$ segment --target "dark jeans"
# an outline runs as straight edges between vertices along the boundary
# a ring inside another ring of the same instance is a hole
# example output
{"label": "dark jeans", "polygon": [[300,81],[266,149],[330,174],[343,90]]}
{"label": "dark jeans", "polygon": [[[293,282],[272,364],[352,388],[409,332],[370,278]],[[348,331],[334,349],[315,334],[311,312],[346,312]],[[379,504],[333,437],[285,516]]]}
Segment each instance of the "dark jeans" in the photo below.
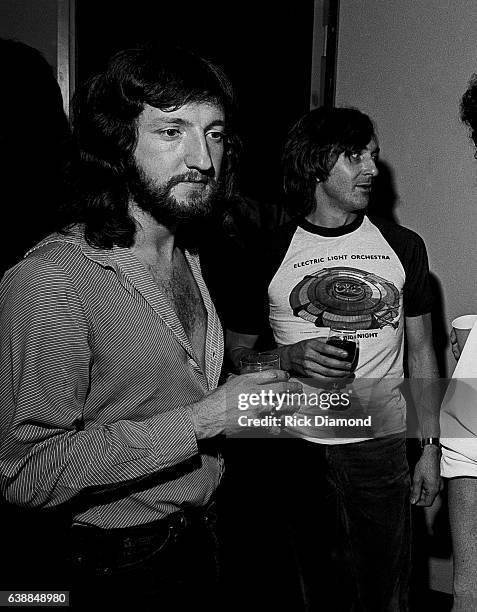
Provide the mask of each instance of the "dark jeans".
{"label": "dark jeans", "polygon": [[307,612],[323,611],[396,612],[407,612],[410,568],[410,479],[404,438],[385,438],[343,445],[322,445],[300,440],[283,440],[289,467],[284,468],[284,489],[291,503],[290,533],[302,579],[302,588]]}
{"label": "dark jeans", "polygon": [[212,504],[207,510],[193,510],[175,513],[169,518],[142,526],[107,530],[75,524],[71,527],[69,560],[72,579],[70,599],[71,607],[78,610],[131,610],[168,612],[173,610],[218,611],[218,575],[217,542],[215,531],[215,510]]}

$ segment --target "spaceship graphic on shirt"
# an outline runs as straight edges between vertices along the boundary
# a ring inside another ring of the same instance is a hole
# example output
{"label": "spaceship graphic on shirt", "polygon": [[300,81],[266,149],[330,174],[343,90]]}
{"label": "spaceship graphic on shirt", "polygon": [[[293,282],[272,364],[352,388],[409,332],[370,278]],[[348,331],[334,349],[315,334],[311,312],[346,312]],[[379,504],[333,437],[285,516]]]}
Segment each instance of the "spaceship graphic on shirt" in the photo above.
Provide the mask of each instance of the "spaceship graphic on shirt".
{"label": "spaceship graphic on shirt", "polygon": [[399,322],[400,293],[394,284],[373,273],[350,267],[325,268],[314,274],[305,276],[293,289],[290,294],[289,302],[295,316],[311,322],[318,327],[340,326],[346,329],[379,329],[389,326],[397,329]]}

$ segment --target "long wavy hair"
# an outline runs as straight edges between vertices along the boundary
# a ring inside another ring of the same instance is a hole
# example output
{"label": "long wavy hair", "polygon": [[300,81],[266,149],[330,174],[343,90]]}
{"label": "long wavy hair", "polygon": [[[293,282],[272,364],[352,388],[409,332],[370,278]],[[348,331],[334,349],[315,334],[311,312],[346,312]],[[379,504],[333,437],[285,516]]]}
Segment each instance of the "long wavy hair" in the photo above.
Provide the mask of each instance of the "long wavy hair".
{"label": "long wavy hair", "polygon": [[137,226],[129,213],[130,190],[129,183],[132,176],[136,176],[134,153],[137,142],[137,119],[146,104],[164,110],[175,110],[188,103],[211,103],[222,107],[226,118],[226,135],[224,159],[219,184],[225,200],[231,199],[235,193],[236,162],[240,148],[240,142],[234,130],[234,93],[229,80],[219,67],[207,60],[185,49],[161,47],[153,42],[117,52],[111,59],[105,70],[89,79],[77,92],[73,100],[73,131],[79,150],[79,156],[69,169],[70,196],[60,212],[60,224],[67,229],[78,222],[84,224],[86,240],[94,247],[111,249],[113,245],[130,247],[133,243]]}
{"label": "long wavy hair", "polygon": [[315,198],[316,180],[325,181],[341,153],[349,154],[362,151],[375,135],[375,129],[372,121],[367,115],[354,108],[320,107],[304,115],[289,131],[282,158],[285,198],[285,205],[290,216],[305,216],[313,211],[316,205]]}

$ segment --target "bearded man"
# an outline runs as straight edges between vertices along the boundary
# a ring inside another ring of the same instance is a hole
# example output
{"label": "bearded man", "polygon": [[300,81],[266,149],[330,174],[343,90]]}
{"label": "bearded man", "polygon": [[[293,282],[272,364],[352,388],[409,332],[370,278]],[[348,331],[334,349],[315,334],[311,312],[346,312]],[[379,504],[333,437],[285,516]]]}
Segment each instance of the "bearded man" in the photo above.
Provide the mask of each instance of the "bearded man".
{"label": "bearded man", "polygon": [[4,278],[0,287],[1,336],[0,481],[2,495],[11,503],[30,508],[52,508],[66,503],[71,512],[68,551],[72,577],[71,605],[87,609],[215,609],[217,569],[214,499],[224,469],[216,438],[225,430],[225,398],[242,393],[258,393],[269,381],[277,392],[294,389],[285,372],[275,371],[235,377],[217,390],[223,355],[222,328],[201,274],[198,255],[188,242],[207,217],[232,195],[237,139],[233,131],[233,94],[229,81],[218,67],[190,52],[147,44],[118,52],[103,72],[94,76],[79,90],[74,103],[74,131],[81,157],[72,168],[72,197],[64,208],[59,231],[40,242]]}

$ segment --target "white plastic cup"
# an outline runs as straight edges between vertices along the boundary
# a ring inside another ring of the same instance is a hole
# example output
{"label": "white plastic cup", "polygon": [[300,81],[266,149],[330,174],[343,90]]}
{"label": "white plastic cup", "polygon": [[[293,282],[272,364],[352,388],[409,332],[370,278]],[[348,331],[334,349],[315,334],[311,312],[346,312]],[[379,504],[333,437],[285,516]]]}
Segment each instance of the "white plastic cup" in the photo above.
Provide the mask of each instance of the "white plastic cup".
{"label": "white plastic cup", "polygon": [[452,326],[454,329],[456,334],[457,342],[460,351],[462,351],[468,336],[472,328],[477,321],[477,315],[464,315],[458,317],[452,321]]}

